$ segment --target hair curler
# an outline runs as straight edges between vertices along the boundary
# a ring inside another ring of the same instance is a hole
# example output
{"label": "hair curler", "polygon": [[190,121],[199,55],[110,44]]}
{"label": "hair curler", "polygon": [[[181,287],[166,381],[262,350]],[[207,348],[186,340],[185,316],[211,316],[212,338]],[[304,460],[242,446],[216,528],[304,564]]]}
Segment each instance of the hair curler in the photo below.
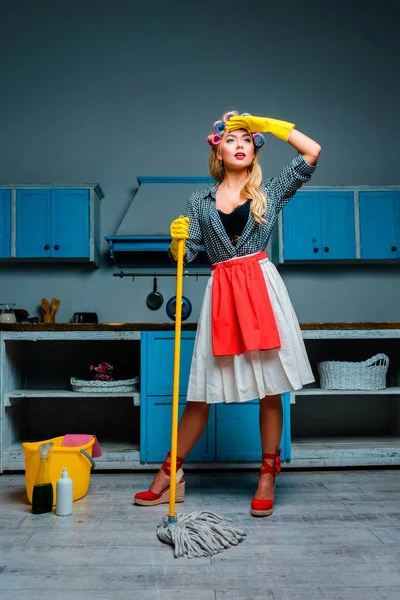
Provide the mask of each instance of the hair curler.
{"label": "hair curler", "polygon": [[265,138],[264,137],[261,133],[257,132],[253,132],[255,133],[252,133],[254,145],[257,147],[259,147],[263,146],[265,142]]}
{"label": "hair curler", "polygon": [[220,120],[219,120],[215,122],[213,126],[213,129],[217,134],[222,135],[225,130],[225,122]]}
{"label": "hair curler", "polygon": [[211,134],[206,137],[207,141],[210,145],[214,147],[218,145],[221,141],[221,137],[220,135],[215,133],[216,134]]}
{"label": "hair curler", "polygon": [[229,112],[224,114],[223,117],[223,121],[226,123],[230,118],[234,116],[238,116],[239,113],[236,111],[231,111]]}

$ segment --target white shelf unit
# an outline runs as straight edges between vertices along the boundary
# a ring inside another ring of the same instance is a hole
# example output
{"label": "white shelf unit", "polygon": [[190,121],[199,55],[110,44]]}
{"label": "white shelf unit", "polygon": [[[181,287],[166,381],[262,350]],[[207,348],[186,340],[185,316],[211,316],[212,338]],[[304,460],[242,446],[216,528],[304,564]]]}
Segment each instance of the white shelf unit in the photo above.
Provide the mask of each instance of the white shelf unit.
{"label": "white shelf unit", "polygon": [[[303,336],[316,381],[300,390],[290,393],[292,454],[291,467],[324,467],[400,465],[400,330],[303,330]],[[362,361],[373,356],[381,351],[389,356],[389,366],[386,383],[387,387],[381,390],[327,390],[320,387],[317,363],[325,360]]]}
{"label": "white shelf unit", "polygon": [[104,360],[114,365],[116,378],[121,379],[130,379],[140,374],[140,332],[69,332],[5,332],[1,333],[0,360],[1,425],[1,471],[24,470],[24,459],[21,442],[46,439],[69,433],[92,433],[97,436],[103,453],[102,457],[95,459],[99,469],[134,469],[139,462],[140,402],[140,392],[126,393],[105,393],[96,391],[92,393],[73,392],[70,387],[70,377],[90,379],[89,366]]}
{"label": "white shelf unit", "polygon": [[[32,332],[2,331],[0,335],[0,389],[1,407],[0,440],[1,471],[25,470],[21,443],[49,438],[68,433],[92,433],[97,435],[103,454],[96,462],[99,470],[146,469],[148,465],[140,463],[140,394],[78,394],[68,389],[70,376],[87,377],[87,368],[94,359],[93,350],[101,351],[99,359],[121,366],[123,377],[134,377],[140,374],[140,331],[100,331]],[[400,329],[303,330],[302,334],[316,379],[315,383],[291,394],[292,461],[284,468],[319,467],[341,467],[383,465],[400,465]],[[322,360],[364,360],[379,352],[385,352],[390,358],[386,389],[376,391],[338,390],[321,390],[316,363]],[[212,463],[206,468],[259,468],[259,463]],[[205,468],[204,464],[191,464],[188,469]]]}

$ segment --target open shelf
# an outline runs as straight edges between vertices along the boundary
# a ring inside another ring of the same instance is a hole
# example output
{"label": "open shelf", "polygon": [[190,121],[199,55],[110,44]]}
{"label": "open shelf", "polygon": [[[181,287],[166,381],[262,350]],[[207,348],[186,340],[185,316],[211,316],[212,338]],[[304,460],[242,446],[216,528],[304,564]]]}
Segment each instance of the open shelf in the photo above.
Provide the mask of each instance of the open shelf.
{"label": "open shelf", "polygon": [[135,407],[140,405],[140,392],[129,392],[123,393],[113,392],[102,392],[96,391],[88,393],[76,392],[65,389],[20,389],[9,392],[5,394],[5,406],[11,406],[13,400],[18,400],[24,398],[51,398],[55,399],[60,398],[69,398],[73,399],[88,398],[132,398]]}
{"label": "open shelf", "polygon": [[361,436],[348,436],[314,437],[309,436],[292,438],[292,454],[291,467],[307,467],[320,466],[332,467],[353,466],[398,465],[400,461],[400,435],[387,435]]}
{"label": "open shelf", "polygon": [[5,377],[3,387],[4,392],[9,393],[15,390],[35,389],[48,390],[71,390],[71,378],[90,380],[90,366],[103,362],[108,362],[114,366],[114,375],[117,380],[132,379],[140,374],[140,340],[37,340],[15,340],[5,339],[4,344],[4,367]]}
{"label": "open shelf", "polygon": [[71,433],[83,433],[96,435],[104,455],[96,460],[98,467],[108,469],[135,468],[139,462],[140,428],[140,392],[112,392],[101,390],[94,390],[90,392],[76,392],[71,390],[71,377],[90,380],[90,365],[105,361],[113,364],[115,377],[120,380],[131,379],[140,374],[140,339],[102,339],[101,334],[98,339],[5,339],[3,350],[3,417],[2,470],[24,470],[22,441],[39,441]]}
{"label": "open shelf", "polygon": [[383,395],[400,395],[400,386],[393,386],[378,390],[337,390],[325,389],[318,387],[304,387],[303,389],[290,393],[294,396],[323,395]]}
{"label": "open shelf", "polygon": [[4,416],[5,421],[3,443],[2,467],[4,471],[11,470],[24,470],[22,441],[41,441],[70,433],[91,434],[96,435],[103,453],[102,457],[97,460],[99,469],[134,469],[139,464],[140,428],[140,407],[133,404],[133,394],[127,394],[121,397],[83,395],[79,394],[72,396],[75,392],[64,392],[65,397],[55,397],[50,393],[46,396],[38,390],[28,390],[34,394],[10,399],[10,405],[5,407]]}

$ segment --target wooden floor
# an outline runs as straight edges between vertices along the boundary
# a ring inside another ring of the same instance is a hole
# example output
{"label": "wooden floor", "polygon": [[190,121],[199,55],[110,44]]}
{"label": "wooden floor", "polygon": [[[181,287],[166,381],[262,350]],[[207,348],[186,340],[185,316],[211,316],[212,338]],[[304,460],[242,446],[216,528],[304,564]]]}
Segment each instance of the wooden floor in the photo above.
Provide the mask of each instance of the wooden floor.
{"label": "wooden floor", "polygon": [[270,518],[258,519],[250,517],[249,505],[256,483],[257,473],[187,473],[187,500],[177,507],[179,514],[205,508],[232,518],[234,522],[245,527],[248,535],[240,545],[211,558],[197,559],[174,559],[172,547],[159,542],[155,529],[168,507],[143,508],[132,505],[133,492],[147,487],[151,477],[149,473],[127,474],[92,474],[89,495],[74,503],[73,517],[58,517],[53,514],[33,516],[25,499],[24,475],[0,475],[0,600],[11,600],[120,600],[134,599],[143,600],[256,600],[260,599],[400,600],[400,470],[361,470],[356,471],[285,471],[277,479],[275,512]]}

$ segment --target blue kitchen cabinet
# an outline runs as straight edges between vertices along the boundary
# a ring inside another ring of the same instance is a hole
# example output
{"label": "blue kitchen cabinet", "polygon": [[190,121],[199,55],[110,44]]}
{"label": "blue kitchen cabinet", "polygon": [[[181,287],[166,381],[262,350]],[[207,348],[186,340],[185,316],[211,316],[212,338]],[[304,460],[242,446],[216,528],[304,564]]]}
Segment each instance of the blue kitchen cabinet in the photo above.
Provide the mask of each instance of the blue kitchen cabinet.
{"label": "blue kitchen cabinet", "polygon": [[[147,462],[161,462],[165,459],[167,452],[170,448],[171,438],[172,395],[167,396],[149,396],[147,404],[147,428],[146,432],[147,444]],[[208,423],[201,437],[187,458],[186,462],[207,462],[215,460],[215,407],[211,406]],[[179,419],[186,405],[186,396],[179,396]]]}
{"label": "blue kitchen cabinet", "polygon": [[[174,332],[143,332],[141,348],[141,433],[140,454],[142,462],[162,462],[170,447],[173,374]],[[211,406],[208,424],[199,441],[188,458],[189,461],[261,461],[261,451],[258,416],[259,408],[257,399],[247,403],[220,404]],[[195,337],[195,332],[183,331],[181,341],[181,349],[179,414],[180,416],[186,403],[186,394]],[[290,423],[289,394],[284,394],[282,398],[284,413],[284,429],[281,443],[283,460],[290,460]]]}
{"label": "blue kitchen cabinet", "polygon": [[361,258],[366,259],[392,259],[400,257],[400,191],[360,191],[359,196],[360,230]]}
{"label": "blue kitchen cabinet", "polygon": [[283,209],[283,260],[340,260],[356,258],[354,195],[352,191],[299,191],[296,195]]}
{"label": "blue kitchen cabinet", "polygon": [[[174,332],[147,332],[147,339],[148,348],[147,361],[147,392],[149,396],[171,395],[173,387],[174,345]],[[181,336],[180,361],[180,375],[179,392],[182,396],[186,394],[193,351],[195,332],[182,331]]]}
{"label": "blue kitchen cabinet", "polygon": [[39,258],[51,256],[51,189],[22,189],[17,191],[16,206],[16,258]]}
{"label": "blue kitchen cabinet", "polygon": [[[216,405],[216,461],[260,461],[262,452],[259,428],[259,399],[244,403],[222,404]],[[290,404],[289,393],[281,395],[283,412],[283,428],[280,446],[282,460],[290,460],[291,456],[290,447]]]}
{"label": "blue kitchen cabinet", "polygon": [[[142,332],[141,339],[141,406],[140,457],[143,462],[160,462],[164,460],[167,452],[170,448],[171,432],[174,349],[174,331],[166,332]],[[195,337],[195,332],[182,331],[181,336],[179,406],[179,417],[182,413],[186,402],[186,394]],[[199,441],[189,456],[187,460],[192,461],[212,461],[215,457],[215,409],[211,407],[208,423]]]}
{"label": "blue kitchen cabinet", "polygon": [[355,224],[354,199],[354,192],[347,191],[326,191],[319,192],[321,212],[321,242],[322,254],[321,258],[325,260],[331,259],[356,259],[356,253]]}
{"label": "blue kitchen cabinet", "polygon": [[51,225],[52,229],[52,256],[56,256],[60,258],[89,258],[89,190],[81,189],[57,189],[52,191]]}
{"label": "blue kitchen cabinet", "polygon": [[284,260],[291,260],[306,259],[315,260],[321,258],[321,246],[320,242],[321,234],[321,224],[319,194],[316,192],[298,192],[294,198],[290,200],[283,210],[283,236]]}
{"label": "blue kitchen cabinet", "polygon": [[89,259],[89,190],[85,189],[18,189],[16,195],[16,258],[72,258]]}
{"label": "blue kitchen cabinet", "polygon": [[11,194],[10,190],[0,190],[0,258],[10,258],[11,254]]}

